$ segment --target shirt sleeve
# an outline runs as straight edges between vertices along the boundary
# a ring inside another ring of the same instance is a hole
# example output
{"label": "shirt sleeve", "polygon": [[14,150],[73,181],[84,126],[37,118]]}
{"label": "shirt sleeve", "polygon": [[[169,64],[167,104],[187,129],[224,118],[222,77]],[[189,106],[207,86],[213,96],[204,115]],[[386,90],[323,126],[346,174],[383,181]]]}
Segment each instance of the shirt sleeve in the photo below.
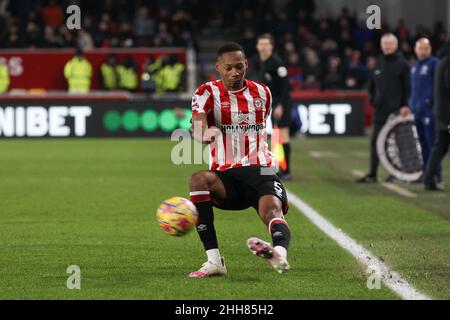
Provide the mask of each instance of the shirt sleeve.
{"label": "shirt sleeve", "polygon": [[204,113],[208,114],[211,110],[212,95],[208,89],[206,84],[204,84],[197,89],[193,96],[192,101],[191,108],[192,106],[192,115],[195,115],[200,113]]}

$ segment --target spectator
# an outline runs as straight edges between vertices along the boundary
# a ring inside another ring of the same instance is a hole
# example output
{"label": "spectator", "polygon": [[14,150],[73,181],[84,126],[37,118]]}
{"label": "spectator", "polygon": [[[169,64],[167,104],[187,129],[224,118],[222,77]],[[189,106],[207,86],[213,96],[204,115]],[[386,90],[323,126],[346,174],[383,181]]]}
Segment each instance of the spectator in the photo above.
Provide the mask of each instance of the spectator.
{"label": "spectator", "polygon": [[71,93],[88,93],[90,89],[90,86],[92,74],[92,67],[89,61],[85,58],[82,49],[78,48],[73,58],[67,62],[64,68],[64,75],[68,83],[68,91]]}
{"label": "spectator", "polygon": [[150,17],[150,12],[148,7],[143,6],[138,9],[137,16],[134,22],[133,28],[134,34],[136,37],[138,46],[146,46],[150,45],[151,36],[155,33],[155,20]]}
{"label": "spectator", "polygon": [[81,48],[81,50],[86,51],[94,49],[94,42],[90,34],[82,29],[78,31],[77,43],[77,47]]}
{"label": "spectator", "polygon": [[322,77],[321,81],[323,90],[338,90],[343,88],[344,84],[344,75],[342,66],[340,58],[337,56],[330,56],[328,59],[328,63],[325,71]]}
{"label": "spectator", "polygon": [[158,25],[158,31],[153,40],[153,44],[154,46],[163,47],[171,46],[173,43],[173,39],[172,35],[168,32],[168,27],[167,23],[161,21]]}
{"label": "spectator", "polygon": [[[273,0],[231,1],[221,4],[216,1],[191,0],[179,1],[131,1],[122,0],[76,1],[82,6],[82,32],[68,30],[65,25],[63,5],[68,1],[54,0],[9,0],[0,2],[0,48],[52,48],[81,46],[83,49],[160,46],[197,47],[196,41],[199,35],[218,27],[214,24],[221,21],[226,23],[225,31],[228,37],[242,40],[250,59],[255,52],[255,48],[249,44],[254,41],[254,35],[267,32],[275,35],[276,47],[281,49],[279,53],[287,59],[296,59],[296,55],[286,48],[293,45],[300,55],[300,64],[304,65],[308,79],[312,78],[311,68],[306,61],[303,51],[307,47],[315,50],[321,61],[326,64],[330,56],[338,56],[346,68],[352,60],[348,54],[350,49],[361,51],[361,62],[370,61],[369,56],[377,56],[379,52],[378,45],[381,35],[380,31],[367,29],[364,19],[357,23],[354,15],[345,7],[338,16],[325,15],[318,18],[313,17],[316,7],[314,0],[285,0],[278,2]],[[403,55],[412,62],[413,58],[413,41],[423,36],[429,37],[436,52],[445,43],[446,31],[443,22],[436,22],[432,30],[419,25],[416,29],[408,29],[402,19],[394,27],[394,32],[399,36],[399,48]],[[384,20],[381,25],[385,33],[390,27]],[[314,81],[308,80],[307,87],[311,84],[315,87]],[[228,27],[228,23],[237,27]],[[345,84],[345,88],[354,88]],[[350,72],[354,75],[354,68]]]}
{"label": "spectator", "polygon": [[118,88],[119,84],[119,77],[117,56],[115,55],[110,55],[107,60],[107,61],[102,64],[101,67],[101,71],[103,86],[104,89],[109,90],[114,90]]}
{"label": "spectator", "polygon": [[175,92],[179,91],[183,82],[183,75],[185,68],[183,64],[179,62],[176,56],[171,56],[164,59],[165,60],[162,65],[156,77],[157,93],[170,92]]}
{"label": "spectator", "polygon": [[43,20],[45,26],[48,26],[52,28],[56,28],[60,26],[63,22],[64,18],[64,14],[63,11],[59,5],[57,5],[55,0],[50,0],[49,3],[42,8],[42,22]]}
{"label": "spectator", "polygon": [[156,59],[156,61],[152,61],[154,60],[150,56],[148,57],[147,57],[143,72],[141,78],[141,89],[147,92],[152,93],[156,91],[156,85],[157,77],[162,66],[163,62],[161,58]]}
{"label": "spectator", "polygon": [[63,46],[63,42],[61,36],[57,35],[56,35],[55,31],[52,27],[48,26],[47,25],[44,29],[44,33],[43,40],[42,42],[43,46],[50,48],[59,48]]}
{"label": "spectator", "polygon": [[8,89],[10,82],[10,78],[8,68],[6,65],[1,62],[0,63],[0,94],[6,93],[8,90]]}
{"label": "spectator", "polygon": [[303,76],[303,87],[307,89],[320,89],[320,81],[322,74],[322,67],[318,56],[316,52],[311,48],[307,48],[304,52],[305,56],[305,64]]}
{"label": "spectator", "polygon": [[19,29],[17,25],[14,24],[9,26],[9,33],[7,33],[7,38],[5,42],[4,40],[4,47],[7,48],[18,48],[22,47],[22,42],[19,36]]}
{"label": "spectator", "polygon": [[33,21],[29,21],[26,26],[26,30],[24,39],[28,46],[29,47],[37,47],[41,46],[42,42],[42,36],[40,28],[38,24],[37,24]]}
{"label": "spectator", "polygon": [[365,85],[367,81],[367,68],[362,64],[361,59],[361,55],[360,51],[356,50],[351,52],[351,58],[348,64],[345,79],[345,83],[344,88],[349,90],[353,90],[362,89]]}
{"label": "spectator", "polygon": [[119,77],[119,88],[130,91],[134,91],[138,88],[138,83],[137,68],[131,56],[127,55],[125,59],[123,64],[119,65],[117,69]]}

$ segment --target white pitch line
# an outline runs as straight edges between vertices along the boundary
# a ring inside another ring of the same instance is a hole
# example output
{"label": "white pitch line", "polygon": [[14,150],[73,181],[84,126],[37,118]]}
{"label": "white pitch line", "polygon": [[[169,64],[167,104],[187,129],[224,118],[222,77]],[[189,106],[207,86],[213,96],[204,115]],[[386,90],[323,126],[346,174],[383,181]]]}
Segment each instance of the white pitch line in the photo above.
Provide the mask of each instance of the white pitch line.
{"label": "white pitch line", "polygon": [[401,187],[393,183],[383,182],[382,185],[385,188],[395,192],[400,195],[411,198],[417,197],[417,195],[404,188]]}
{"label": "white pitch line", "polygon": [[339,156],[339,154],[333,152],[327,151],[310,151],[309,154],[312,158],[338,158]]}
{"label": "white pitch line", "polygon": [[[408,190],[393,183],[384,182],[380,184],[385,188],[398,194],[405,197],[414,198],[418,195]],[[354,176],[358,177],[362,177],[365,175],[363,171],[357,170],[352,170],[351,172]]]}
{"label": "white pitch line", "polygon": [[337,228],[310,206],[295,195],[288,191],[286,191],[290,202],[299,210],[315,225],[332,239],[336,241],[339,245],[350,253],[360,262],[381,272],[381,280],[393,291],[399,295],[402,299],[409,300],[431,300],[431,298],[421,293],[411,285],[398,273],[392,270],[381,260],[363,247],[341,230]]}
{"label": "white pitch line", "polygon": [[365,174],[363,171],[359,170],[352,170],[352,174],[355,176],[359,177],[363,177]]}

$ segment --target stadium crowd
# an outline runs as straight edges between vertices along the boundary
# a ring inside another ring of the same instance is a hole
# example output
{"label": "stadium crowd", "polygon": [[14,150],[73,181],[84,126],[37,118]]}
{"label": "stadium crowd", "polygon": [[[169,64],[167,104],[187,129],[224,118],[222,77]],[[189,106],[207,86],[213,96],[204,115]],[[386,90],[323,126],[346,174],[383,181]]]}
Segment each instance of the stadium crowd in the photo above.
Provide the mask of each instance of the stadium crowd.
{"label": "stadium crowd", "polygon": [[[0,0],[0,48],[46,48],[79,47],[84,51],[96,48],[139,47],[196,46],[196,37],[212,20],[219,21],[228,34],[235,34],[236,40],[242,43],[251,62],[256,53],[255,42],[258,35],[268,32],[275,36],[278,52],[286,63],[293,88],[322,89],[364,89],[377,60],[381,32],[367,29],[364,21],[358,21],[356,13],[344,8],[338,16],[315,17],[316,4],[314,0],[297,1],[291,0],[278,1],[268,0],[218,1],[202,0],[135,1],[131,2],[125,0],[77,1],[53,0]],[[435,53],[446,40],[446,30],[441,22],[437,22],[432,31],[418,25],[416,30],[409,30],[401,20],[396,25],[389,26],[383,21],[383,32],[392,31],[399,39],[399,49],[410,62],[414,62],[414,42],[422,36],[430,39]],[[82,9],[82,29],[70,31],[65,25],[65,8],[71,4],[78,4]]]}

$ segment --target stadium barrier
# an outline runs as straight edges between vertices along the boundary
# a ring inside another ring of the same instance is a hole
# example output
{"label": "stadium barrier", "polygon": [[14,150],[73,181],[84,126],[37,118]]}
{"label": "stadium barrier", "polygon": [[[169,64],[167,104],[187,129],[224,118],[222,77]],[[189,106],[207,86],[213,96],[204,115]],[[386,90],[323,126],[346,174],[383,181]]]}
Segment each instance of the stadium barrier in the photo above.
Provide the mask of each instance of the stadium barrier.
{"label": "stadium barrier", "polygon": [[[169,136],[172,131],[179,128],[189,129],[191,113],[190,106],[190,100],[177,97],[166,99],[145,99],[145,96],[134,95],[124,92],[102,92],[83,95],[72,95],[59,92],[54,94],[16,95],[0,95],[0,138],[70,137],[146,137]],[[352,136],[364,134],[364,127],[365,105],[367,98],[365,93],[348,93],[330,92],[313,94],[304,92],[292,95],[294,106],[302,120],[302,130],[305,134],[313,136]]]}
{"label": "stadium barrier", "polygon": [[[67,90],[67,83],[63,73],[65,64],[74,56],[75,52],[73,49],[37,49],[33,50],[15,49],[2,49],[0,53],[0,61],[4,63],[8,66],[11,78],[10,90],[41,90],[45,91],[52,90]],[[150,57],[154,60],[161,56],[176,56],[181,63],[191,65],[187,50],[183,48],[119,48],[115,49],[111,48],[88,50],[84,54],[91,64],[93,69],[93,75],[91,81],[91,90],[97,90],[102,89],[102,81],[100,69],[101,64],[105,62],[110,54],[117,55],[119,62],[123,62],[124,57],[127,55],[131,56],[137,67],[138,76],[142,73],[147,58]]]}

